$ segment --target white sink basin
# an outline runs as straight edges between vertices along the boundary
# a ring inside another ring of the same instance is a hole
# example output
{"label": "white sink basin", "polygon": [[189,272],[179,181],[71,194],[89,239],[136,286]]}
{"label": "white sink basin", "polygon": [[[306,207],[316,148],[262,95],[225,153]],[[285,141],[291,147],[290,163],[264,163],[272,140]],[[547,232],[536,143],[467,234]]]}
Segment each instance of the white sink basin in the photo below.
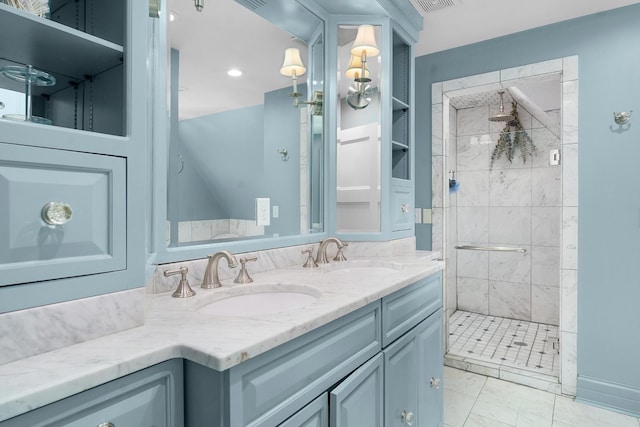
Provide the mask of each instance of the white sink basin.
{"label": "white sink basin", "polygon": [[201,307],[197,311],[205,315],[220,316],[245,317],[284,312],[301,308],[313,303],[320,296],[320,292],[307,286],[285,286],[279,285],[275,286],[253,286],[249,284],[222,294],[220,298]]}

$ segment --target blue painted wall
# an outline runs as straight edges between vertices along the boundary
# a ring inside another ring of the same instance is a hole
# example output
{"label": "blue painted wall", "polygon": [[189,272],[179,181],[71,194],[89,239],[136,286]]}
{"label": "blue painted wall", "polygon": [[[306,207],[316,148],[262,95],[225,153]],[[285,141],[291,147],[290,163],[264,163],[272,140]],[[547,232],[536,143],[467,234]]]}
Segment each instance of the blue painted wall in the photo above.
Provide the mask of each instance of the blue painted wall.
{"label": "blue painted wall", "polygon": [[[579,396],[620,407],[629,411],[640,412],[640,369],[638,365],[640,354],[640,261],[640,123],[637,117],[627,132],[618,133],[611,130],[614,111],[640,110],[640,4],[630,6],[416,58],[416,202],[418,207],[430,207],[431,181],[431,83],[565,56],[579,55],[579,237],[578,352]],[[425,237],[427,225],[417,232],[418,247],[430,247],[430,238]],[[603,387],[600,395],[586,391],[584,379]]]}

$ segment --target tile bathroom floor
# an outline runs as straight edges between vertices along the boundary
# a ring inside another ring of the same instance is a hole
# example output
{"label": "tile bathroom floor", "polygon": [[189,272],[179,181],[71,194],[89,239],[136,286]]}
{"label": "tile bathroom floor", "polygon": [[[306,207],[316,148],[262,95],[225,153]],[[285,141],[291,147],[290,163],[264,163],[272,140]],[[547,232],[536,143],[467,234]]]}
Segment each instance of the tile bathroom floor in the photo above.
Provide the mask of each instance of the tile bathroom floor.
{"label": "tile bathroom floor", "polygon": [[448,367],[445,367],[444,378],[445,427],[640,427],[640,419],[630,416],[581,403],[567,397],[490,377]]}
{"label": "tile bathroom floor", "polygon": [[449,349],[448,354],[464,358],[470,358],[493,363],[499,366],[509,366],[557,377],[559,372],[559,354],[553,347],[553,343],[559,335],[557,326],[490,316],[458,310],[452,314],[449,320]]}

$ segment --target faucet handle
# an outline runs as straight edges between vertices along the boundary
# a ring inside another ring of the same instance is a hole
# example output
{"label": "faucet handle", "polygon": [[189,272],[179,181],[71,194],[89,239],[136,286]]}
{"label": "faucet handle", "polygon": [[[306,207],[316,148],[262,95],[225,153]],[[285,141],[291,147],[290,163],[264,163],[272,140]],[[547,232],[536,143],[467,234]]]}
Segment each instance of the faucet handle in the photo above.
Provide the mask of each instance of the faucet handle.
{"label": "faucet handle", "polygon": [[234,283],[244,284],[253,282],[253,279],[250,277],[246,268],[246,263],[250,261],[257,261],[257,256],[247,258],[249,257],[241,257],[240,259],[241,267],[240,271],[238,275],[234,281]]}
{"label": "faucet handle", "polygon": [[307,258],[303,266],[305,268],[313,268],[318,267],[318,265],[313,258],[313,247],[309,247],[308,249],[304,250],[301,251],[302,254],[308,254]]}
{"label": "faucet handle", "polygon": [[172,270],[165,270],[163,273],[165,277],[167,277],[178,274],[181,274],[181,278],[177,289],[172,295],[172,297],[177,298],[185,298],[193,296],[196,294],[190,286],[186,276],[188,272],[188,268],[183,266],[178,269]]}
{"label": "faucet handle", "polygon": [[333,259],[335,261],[346,261],[347,259],[344,254],[343,251],[343,249],[349,245],[348,243],[343,243],[342,246],[338,246],[338,251],[336,255]]}

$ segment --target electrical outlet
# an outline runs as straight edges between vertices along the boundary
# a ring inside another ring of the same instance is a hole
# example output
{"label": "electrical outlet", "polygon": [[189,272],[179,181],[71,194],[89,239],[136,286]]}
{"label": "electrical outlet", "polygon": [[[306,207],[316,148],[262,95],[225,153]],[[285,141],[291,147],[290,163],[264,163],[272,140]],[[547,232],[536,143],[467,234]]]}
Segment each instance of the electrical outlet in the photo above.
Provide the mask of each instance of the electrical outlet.
{"label": "electrical outlet", "polygon": [[414,211],[414,223],[418,224],[422,223],[422,209],[420,208],[415,208]]}
{"label": "electrical outlet", "polygon": [[553,166],[559,165],[560,161],[560,150],[558,149],[551,149],[549,155],[549,163],[552,167]]}
{"label": "electrical outlet", "polygon": [[279,206],[273,206],[272,209],[272,216],[275,220],[275,218],[279,218]]}
{"label": "electrical outlet", "polygon": [[256,198],[256,224],[259,226],[270,226],[270,198]]}

